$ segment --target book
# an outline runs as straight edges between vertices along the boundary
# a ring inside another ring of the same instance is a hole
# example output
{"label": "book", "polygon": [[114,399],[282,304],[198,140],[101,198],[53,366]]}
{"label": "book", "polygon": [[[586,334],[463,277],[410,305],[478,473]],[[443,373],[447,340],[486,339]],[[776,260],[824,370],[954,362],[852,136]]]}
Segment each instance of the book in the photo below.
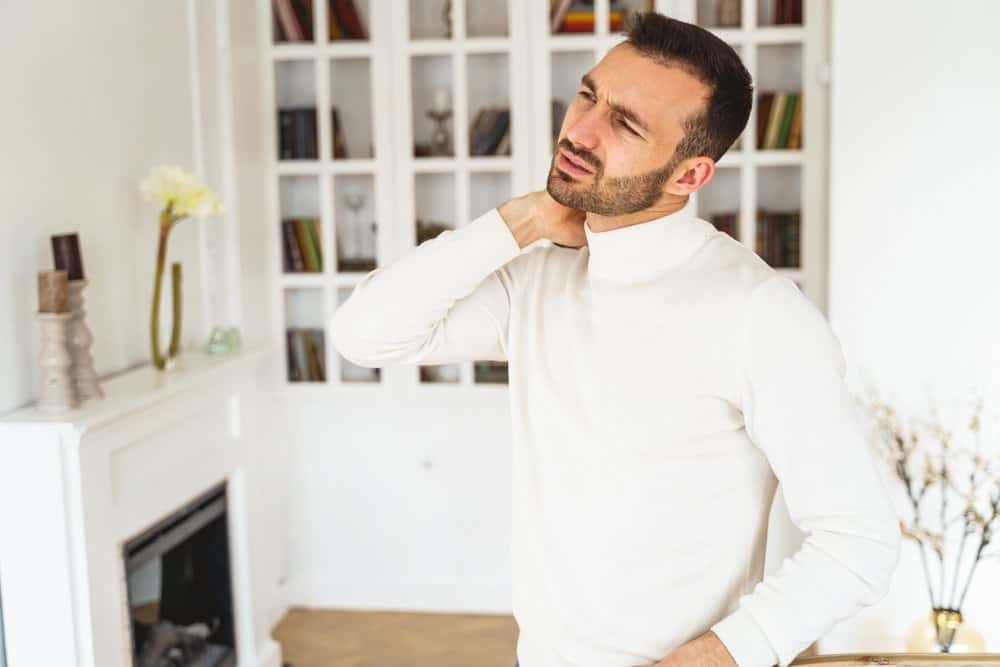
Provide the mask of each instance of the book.
{"label": "book", "polygon": [[286,331],[286,347],[287,377],[288,381],[293,382],[301,381],[303,378],[302,372],[297,359],[295,338],[297,336],[295,328],[288,328]]}
{"label": "book", "polygon": [[304,32],[300,20],[292,3],[292,0],[272,0],[272,8],[275,20],[274,24],[277,29],[275,37],[275,41],[304,41]]}
{"label": "book", "polygon": [[803,100],[802,95],[800,92],[789,134],[788,148],[793,149],[801,149],[802,145],[801,133],[802,129],[803,107]]}
{"label": "book", "polygon": [[324,382],[326,378],[326,369],[324,335],[323,330],[315,327],[287,327],[286,332],[286,353],[289,381],[315,381]]}
{"label": "book", "polygon": [[284,251],[284,254],[286,259],[285,272],[300,272],[305,270],[305,261],[295,228],[295,224],[293,219],[286,219],[281,222]]}
{"label": "book", "polygon": [[299,381],[307,381],[311,379],[308,371],[309,369],[302,328],[296,327],[290,328],[291,340],[291,352],[293,359],[293,366],[296,370],[296,375]]}
{"label": "book", "polygon": [[782,149],[787,148],[789,133],[798,97],[796,93],[792,92],[787,94],[787,99],[780,123],[780,127],[777,134],[776,147]]}
{"label": "book", "polygon": [[332,140],[333,142],[332,152],[334,158],[348,158],[348,151],[340,119],[338,107],[334,106],[331,113]]}
{"label": "book", "polygon": [[[562,27],[564,31],[568,31],[567,26],[580,25],[593,27],[595,22],[595,13],[592,11],[584,11],[574,12],[572,11],[567,13],[564,18]],[[616,29],[616,25],[620,29],[623,16],[621,11],[614,10],[608,13],[612,30]]]}
{"label": "book", "polygon": [[367,33],[359,14],[356,6],[353,0],[330,0],[330,10],[332,14],[336,14],[337,20],[341,29],[341,33],[349,39],[368,39]]}
{"label": "book", "polygon": [[274,17],[275,37],[275,42],[301,42],[312,39],[311,15],[293,0],[272,0],[271,5]]}
{"label": "book", "polygon": [[470,154],[475,155],[474,147],[477,146],[484,131],[484,121],[488,109],[482,106],[477,112],[470,126],[469,139]]}
{"label": "book", "polygon": [[787,99],[786,93],[781,92],[777,92],[773,99],[767,124],[765,140],[763,147],[765,149],[772,149],[776,147],[777,135],[780,128],[780,120],[782,117]]}
{"label": "book", "polygon": [[317,257],[318,271],[323,271],[323,257],[319,217],[312,217],[307,219],[311,238],[315,247],[317,250]]}
{"label": "book", "polygon": [[495,121],[488,131],[484,141],[484,155],[495,155],[497,147],[505,134],[508,132],[510,123],[510,110],[506,108],[498,109],[498,114]]}
{"label": "book", "polygon": [[557,33],[562,25],[564,18],[572,3],[572,0],[558,0],[557,4],[552,12],[550,30],[551,33]]}
{"label": "book", "polygon": [[300,41],[313,41],[313,23],[312,0],[289,0],[293,8],[302,36]]}
{"label": "book", "polygon": [[478,120],[474,142],[470,144],[470,155],[487,155],[492,129],[497,122],[500,114],[500,110],[493,107],[489,107],[485,109],[483,114]]}
{"label": "book", "polygon": [[312,224],[309,219],[301,218],[296,218],[294,222],[296,237],[305,260],[305,270],[309,272],[316,272],[321,271],[321,262],[318,243],[318,239],[313,238]]}
{"label": "book", "polygon": [[509,125],[507,130],[498,144],[494,152],[495,155],[504,155],[508,156],[511,155],[511,134]]}
{"label": "book", "polygon": [[324,333],[322,329],[312,328],[309,333],[313,340],[313,346],[316,356],[316,360],[319,372],[317,380],[321,381],[326,381],[326,367],[325,354]]}
{"label": "book", "polygon": [[301,338],[307,376],[309,381],[325,381],[325,375],[319,352],[319,347],[315,329],[304,329],[298,334]]}
{"label": "book", "polygon": [[470,133],[470,155],[498,155],[498,147],[509,130],[510,120],[510,112],[508,108],[489,107],[483,109],[477,114]]}
{"label": "book", "polygon": [[773,22],[776,25],[791,24],[802,24],[802,0],[774,0],[773,5]]}
{"label": "book", "polygon": [[340,25],[338,17],[334,7],[335,3],[331,1],[328,8],[327,21],[328,37],[329,41],[335,41],[346,38]]}
{"label": "book", "polygon": [[755,243],[755,252],[770,265],[775,268],[795,268],[800,266],[800,211],[772,211],[760,209],[757,214],[757,223]]}
{"label": "book", "polygon": [[315,107],[279,108],[278,115],[279,159],[315,159],[317,155],[317,145],[316,118]]}
{"label": "book", "polygon": [[770,113],[770,109],[773,102],[774,92],[763,92],[758,97],[756,132],[757,149],[762,149],[764,145],[768,121]]}

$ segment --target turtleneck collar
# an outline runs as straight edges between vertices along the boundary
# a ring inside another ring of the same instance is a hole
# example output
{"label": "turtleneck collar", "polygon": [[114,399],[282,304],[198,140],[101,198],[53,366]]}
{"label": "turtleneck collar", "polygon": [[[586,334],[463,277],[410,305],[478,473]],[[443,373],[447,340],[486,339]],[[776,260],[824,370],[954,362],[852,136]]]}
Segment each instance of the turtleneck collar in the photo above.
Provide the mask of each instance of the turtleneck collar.
{"label": "turtleneck collar", "polygon": [[589,249],[588,272],[592,277],[613,282],[637,282],[651,277],[660,272],[680,264],[692,254],[710,236],[717,231],[713,224],[695,216],[693,199],[689,199],[682,208],[670,214],[644,222],[601,232],[594,232],[586,222],[584,227]]}

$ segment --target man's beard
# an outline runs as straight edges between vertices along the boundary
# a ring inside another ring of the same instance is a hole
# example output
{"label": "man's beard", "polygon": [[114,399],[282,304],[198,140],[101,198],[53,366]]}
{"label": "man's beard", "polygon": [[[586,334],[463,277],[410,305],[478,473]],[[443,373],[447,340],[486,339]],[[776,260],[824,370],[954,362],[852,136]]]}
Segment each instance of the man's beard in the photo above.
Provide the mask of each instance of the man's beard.
{"label": "man's beard", "polygon": [[[647,209],[656,203],[662,195],[662,187],[676,168],[676,151],[666,166],[641,175],[603,179],[603,166],[594,166],[593,158],[578,160],[594,170],[591,175],[592,184],[585,188],[580,185],[578,179],[558,169],[559,150],[553,158],[547,185],[547,190],[554,200],[565,206],[610,217],[634,213]],[[577,156],[568,146],[564,148],[572,155]]]}

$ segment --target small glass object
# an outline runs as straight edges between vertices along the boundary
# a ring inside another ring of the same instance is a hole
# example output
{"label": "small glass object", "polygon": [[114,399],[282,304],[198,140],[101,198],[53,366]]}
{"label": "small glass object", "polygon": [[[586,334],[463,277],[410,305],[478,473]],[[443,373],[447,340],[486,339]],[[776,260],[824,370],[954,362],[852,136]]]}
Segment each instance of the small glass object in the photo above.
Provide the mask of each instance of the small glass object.
{"label": "small glass object", "polygon": [[206,347],[206,352],[210,354],[224,354],[237,351],[241,348],[241,338],[238,327],[233,326],[224,328],[219,326],[215,326],[210,334]]}
{"label": "small glass object", "polygon": [[433,119],[437,124],[433,132],[431,139],[430,151],[432,156],[452,156],[453,152],[451,135],[445,124],[452,114],[452,110],[436,110],[432,109],[427,111],[427,115]]}

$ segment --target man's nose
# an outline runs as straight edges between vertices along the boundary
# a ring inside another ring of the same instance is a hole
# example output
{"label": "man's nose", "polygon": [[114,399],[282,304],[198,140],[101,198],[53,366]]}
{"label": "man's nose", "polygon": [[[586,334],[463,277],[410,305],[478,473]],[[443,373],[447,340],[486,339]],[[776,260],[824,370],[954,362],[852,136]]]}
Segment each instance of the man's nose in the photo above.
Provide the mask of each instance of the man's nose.
{"label": "man's nose", "polygon": [[[594,151],[600,142],[601,124],[603,120],[603,113],[595,107],[582,113],[574,119],[571,125],[567,128],[566,137],[573,146],[578,149],[585,149],[589,151]],[[592,164],[588,159],[588,163]]]}

